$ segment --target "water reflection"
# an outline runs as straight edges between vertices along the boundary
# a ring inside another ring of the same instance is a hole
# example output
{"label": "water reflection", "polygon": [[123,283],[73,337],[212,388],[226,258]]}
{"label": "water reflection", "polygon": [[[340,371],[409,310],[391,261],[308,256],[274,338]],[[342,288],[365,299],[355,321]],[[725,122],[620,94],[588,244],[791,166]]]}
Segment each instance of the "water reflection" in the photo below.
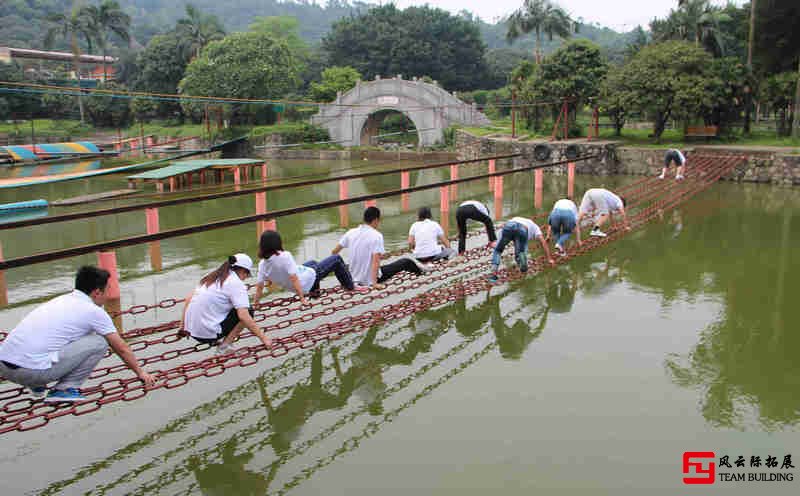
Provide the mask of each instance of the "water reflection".
{"label": "water reflection", "polygon": [[[266,494],[270,482],[261,474],[250,471],[245,466],[254,457],[253,453],[246,453],[236,454],[236,442],[232,439],[223,444],[222,450],[222,460],[217,463],[209,464],[202,468],[195,469],[194,474],[201,493],[207,496],[241,495],[246,496],[260,496]],[[194,464],[190,457],[190,463]]]}

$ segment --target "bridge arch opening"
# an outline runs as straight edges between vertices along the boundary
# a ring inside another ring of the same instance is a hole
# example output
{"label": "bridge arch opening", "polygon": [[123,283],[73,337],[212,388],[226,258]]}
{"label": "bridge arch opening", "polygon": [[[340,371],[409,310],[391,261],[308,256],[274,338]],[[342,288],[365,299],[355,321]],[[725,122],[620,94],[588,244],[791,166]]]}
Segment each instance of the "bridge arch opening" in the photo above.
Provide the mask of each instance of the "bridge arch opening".
{"label": "bridge arch opening", "polygon": [[368,115],[364,123],[360,132],[360,143],[363,145],[377,146],[389,143],[396,143],[400,145],[412,145],[416,148],[419,144],[419,131],[415,123],[406,113],[392,109],[380,109]]}

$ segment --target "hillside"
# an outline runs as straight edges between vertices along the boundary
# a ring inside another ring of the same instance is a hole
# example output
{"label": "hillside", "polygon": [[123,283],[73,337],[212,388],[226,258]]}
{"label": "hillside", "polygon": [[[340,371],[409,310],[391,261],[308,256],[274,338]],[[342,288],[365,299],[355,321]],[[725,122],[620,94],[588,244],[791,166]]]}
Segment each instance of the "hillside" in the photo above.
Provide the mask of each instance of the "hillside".
{"label": "hillside", "polygon": [[[234,2],[214,0],[191,0],[193,4],[203,11],[216,15],[223,23],[228,31],[245,31],[255,16],[294,16],[300,20],[301,36],[312,44],[318,43],[329,30],[332,23],[343,17],[356,15],[369,9],[372,3],[344,0],[330,0],[323,5],[307,0],[238,0]],[[43,48],[42,43],[48,24],[43,20],[49,12],[66,12],[72,4],[73,0],[3,0],[0,4],[0,45],[28,48]],[[183,16],[186,0],[119,0],[122,6],[133,19],[132,35],[138,44],[143,45],[154,35],[171,29],[177,20]],[[505,39],[506,29],[504,23],[488,24],[477,18],[472,18],[478,24],[488,49],[511,49],[516,52],[532,53],[534,42],[532,35],[522,38],[509,47]],[[609,29],[586,24],[582,26],[576,37],[589,39],[603,47],[610,58],[615,58],[625,47],[628,36]],[[549,53],[561,44],[561,40],[544,40],[544,53]],[[67,49],[66,42],[59,40],[56,48]]]}

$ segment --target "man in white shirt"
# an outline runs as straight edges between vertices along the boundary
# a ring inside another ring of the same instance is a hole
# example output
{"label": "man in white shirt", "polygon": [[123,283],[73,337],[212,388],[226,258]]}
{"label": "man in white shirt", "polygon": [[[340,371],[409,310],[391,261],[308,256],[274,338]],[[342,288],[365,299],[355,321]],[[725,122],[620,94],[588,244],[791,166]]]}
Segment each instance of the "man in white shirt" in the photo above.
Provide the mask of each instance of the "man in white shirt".
{"label": "man in white shirt", "polygon": [[426,263],[449,258],[455,253],[449,246],[449,241],[445,235],[441,225],[431,219],[432,215],[429,207],[420,207],[418,214],[418,221],[413,224],[410,229],[408,238],[409,248],[413,250],[413,256],[421,262]]}
{"label": "man in white shirt", "polygon": [[630,230],[630,226],[628,222],[625,210],[625,199],[608,190],[601,188],[593,188],[586,191],[584,195],[580,206],[578,218],[578,225],[584,217],[594,217],[594,225],[590,235],[597,237],[604,237],[607,235],[599,229],[609,218],[614,213],[621,215],[626,230]]}
{"label": "man in white shirt", "polygon": [[29,387],[34,396],[44,396],[48,383],[56,383],[45,399],[46,402],[74,402],[87,400],[78,390],[105,355],[109,345],[128,367],[149,387],[155,382],[155,377],[141,368],[129,346],[118,333],[110,317],[102,307],[106,300],[105,290],[110,276],[109,272],[92,266],[83,266],[77,272],[74,292],[56,298],[37,307],[21,321],[0,346],[0,375],[9,381]]}
{"label": "man in white shirt", "polygon": [[358,227],[349,230],[341,239],[332,252],[336,256],[345,248],[350,249],[349,266],[350,272],[355,282],[363,286],[372,286],[377,283],[384,282],[396,274],[404,271],[419,275],[429,269],[410,257],[403,257],[391,263],[381,266],[381,255],[385,253],[383,236],[378,230],[380,222],[380,210],[376,207],[368,207],[364,212],[363,218],[364,223]]}
{"label": "man in white shirt", "polygon": [[505,223],[501,231],[501,235],[494,250],[492,257],[493,272],[490,277],[490,281],[495,282],[499,278],[497,276],[501,262],[501,255],[507,245],[513,241],[515,248],[515,257],[518,265],[521,272],[527,272],[528,268],[527,259],[527,252],[530,240],[538,238],[549,264],[554,265],[549,249],[540,229],[538,225],[529,218],[519,217],[514,217]]}
{"label": "man in white shirt", "polygon": [[664,166],[658,179],[664,179],[668,168],[674,162],[677,167],[675,179],[680,180],[685,179],[683,174],[685,167],[686,159],[684,155],[680,150],[674,149],[670,149],[665,153]]}
{"label": "man in white shirt", "polygon": [[554,232],[557,238],[555,245],[557,252],[562,255],[566,254],[565,243],[569,238],[574,230],[576,233],[577,244],[581,244],[580,235],[580,227],[577,222],[578,208],[572,200],[564,198],[559,200],[555,203],[548,220],[548,240]]}

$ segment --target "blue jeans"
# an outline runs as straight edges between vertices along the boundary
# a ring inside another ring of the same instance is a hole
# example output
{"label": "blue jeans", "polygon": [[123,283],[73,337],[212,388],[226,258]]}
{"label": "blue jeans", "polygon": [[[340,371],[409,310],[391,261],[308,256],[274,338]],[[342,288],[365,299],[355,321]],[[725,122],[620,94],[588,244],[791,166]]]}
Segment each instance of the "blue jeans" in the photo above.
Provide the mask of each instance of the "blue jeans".
{"label": "blue jeans", "polygon": [[333,272],[341,285],[348,290],[353,290],[355,286],[351,275],[344,261],[340,255],[332,255],[319,262],[313,260],[305,262],[303,265],[314,269],[316,273],[316,279],[309,293],[319,291],[320,281]]}
{"label": "blue jeans", "polygon": [[553,233],[557,236],[557,243],[564,248],[564,243],[568,240],[570,236],[575,229],[577,221],[575,214],[570,210],[556,209],[550,215],[548,221]]}
{"label": "blue jeans", "polygon": [[528,233],[525,226],[516,222],[507,222],[502,229],[500,238],[494,250],[492,257],[492,263],[496,269],[500,266],[502,253],[507,245],[512,241],[514,242],[515,252],[518,263],[520,258],[520,254],[526,254],[528,247]]}

